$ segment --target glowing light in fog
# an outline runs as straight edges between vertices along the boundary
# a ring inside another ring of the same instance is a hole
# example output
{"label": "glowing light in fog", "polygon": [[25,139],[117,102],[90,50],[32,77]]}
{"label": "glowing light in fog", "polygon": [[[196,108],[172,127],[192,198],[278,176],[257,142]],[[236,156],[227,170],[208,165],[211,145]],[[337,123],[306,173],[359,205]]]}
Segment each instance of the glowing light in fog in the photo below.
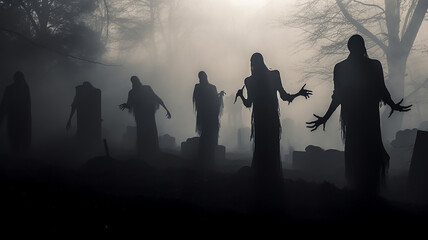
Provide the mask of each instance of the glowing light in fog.
{"label": "glowing light in fog", "polygon": [[265,1],[267,0],[233,0],[232,2],[238,5],[261,5],[267,2]]}

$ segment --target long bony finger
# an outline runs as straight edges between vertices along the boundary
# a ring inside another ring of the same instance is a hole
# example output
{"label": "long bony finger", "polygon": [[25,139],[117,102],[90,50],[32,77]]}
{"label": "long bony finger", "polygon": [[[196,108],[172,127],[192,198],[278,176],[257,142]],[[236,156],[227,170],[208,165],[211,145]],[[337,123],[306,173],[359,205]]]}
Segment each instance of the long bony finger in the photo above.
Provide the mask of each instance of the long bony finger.
{"label": "long bony finger", "polygon": [[312,132],[316,130],[319,126],[320,125],[315,125],[313,129],[310,131]]}
{"label": "long bony finger", "polygon": [[388,117],[389,118],[390,118],[394,111],[392,108]]}
{"label": "long bony finger", "polygon": [[302,86],[301,90],[303,90],[306,85],[306,83]]}

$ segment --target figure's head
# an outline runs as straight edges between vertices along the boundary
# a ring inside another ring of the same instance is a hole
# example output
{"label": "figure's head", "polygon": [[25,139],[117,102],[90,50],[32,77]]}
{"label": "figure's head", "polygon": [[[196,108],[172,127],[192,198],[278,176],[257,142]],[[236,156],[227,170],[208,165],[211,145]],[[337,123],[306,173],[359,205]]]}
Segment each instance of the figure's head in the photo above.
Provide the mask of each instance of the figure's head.
{"label": "figure's head", "polygon": [[82,84],[83,87],[88,88],[93,88],[93,86],[90,82],[86,81],[85,80]]}
{"label": "figure's head", "polygon": [[263,55],[257,52],[252,55],[250,60],[251,62],[251,71],[253,75],[265,70],[267,70],[267,68],[264,62]]}
{"label": "figure's head", "polygon": [[142,84],[140,80],[137,76],[132,76],[130,80],[132,82],[132,86],[133,88],[136,87],[142,86]]}
{"label": "figure's head", "polygon": [[365,47],[365,43],[363,37],[357,34],[356,34],[352,36],[351,36],[348,42],[347,46],[351,54],[368,56],[367,55],[367,52]]}
{"label": "figure's head", "polygon": [[15,83],[19,84],[23,84],[25,83],[25,79],[24,75],[21,71],[17,71],[14,73],[14,77],[13,78]]}
{"label": "figure's head", "polygon": [[200,71],[198,74],[199,81],[201,84],[205,84],[209,82],[208,81],[207,75],[204,71]]}

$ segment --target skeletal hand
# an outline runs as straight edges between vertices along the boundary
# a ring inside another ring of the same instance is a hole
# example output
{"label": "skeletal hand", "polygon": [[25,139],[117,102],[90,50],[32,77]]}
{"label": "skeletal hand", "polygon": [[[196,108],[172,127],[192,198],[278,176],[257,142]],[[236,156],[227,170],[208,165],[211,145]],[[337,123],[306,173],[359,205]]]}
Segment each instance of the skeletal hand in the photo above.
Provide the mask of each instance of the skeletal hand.
{"label": "skeletal hand", "polygon": [[122,110],[122,111],[127,108],[128,108],[128,105],[125,103],[119,105],[120,110]]}
{"label": "skeletal hand", "polygon": [[413,105],[404,106],[400,105],[403,101],[403,100],[402,98],[399,102],[392,106],[391,105],[391,110],[389,115],[388,118],[392,115],[394,111],[405,112],[410,111],[412,106]]}
{"label": "skeletal hand", "polygon": [[325,124],[327,120],[323,117],[321,117],[315,114],[313,114],[317,119],[317,120],[309,122],[306,122],[306,124],[308,124],[307,128],[311,128],[311,132],[316,130],[320,125],[323,125],[323,129],[325,132]]}
{"label": "skeletal hand", "polygon": [[300,90],[297,95],[302,96],[304,96],[306,100],[307,99],[311,96],[309,95],[312,95],[312,91],[310,90],[308,90],[303,88],[307,85],[305,83],[304,85]]}

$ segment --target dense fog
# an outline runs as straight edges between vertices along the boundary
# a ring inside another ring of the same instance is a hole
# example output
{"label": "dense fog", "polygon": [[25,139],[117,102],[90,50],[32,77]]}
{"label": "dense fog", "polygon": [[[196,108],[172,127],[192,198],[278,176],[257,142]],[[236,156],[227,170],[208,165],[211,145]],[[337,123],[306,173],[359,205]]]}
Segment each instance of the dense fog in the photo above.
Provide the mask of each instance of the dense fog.
{"label": "dense fog", "polygon": [[[165,118],[165,112],[162,108],[156,114],[159,135],[168,134],[176,138],[177,146],[188,138],[195,136],[195,116],[192,103],[193,86],[198,82],[197,72],[204,70],[207,74],[209,82],[216,85],[218,91],[224,90],[226,94],[220,132],[219,143],[226,146],[228,153],[237,150],[238,140],[237,132],[239,127],[250,127],[251,110],[245,108],[239,99],[235,105],[231,102],[237,90],[243,86],[244,79],[250,75],[250,56],[255,52],[261,52],[269,69],[279,69],[284,89],[290,93],[295,93],[304,85],[315,93],[309,100],[298,98],[290,104],[281,101],[282,142],[283,154],[287,153],[290,145],[296,150],[303,150],[309,145],[342,150],[343,146],[340,130],[338,109],[328,123],[325,131],[309,132],[304,122],[312,120],[314,114],[325,114],[333,91],[332,75],[334,64],[347,57],[346,43],[339,47],[341,54],[317,62],[309,61],[319,54],[317,45],[310,46],[306,31],[300,26],[294,26],[289,22],[300,8],[299,1],[253,0],[212,0],[200,1],[194,0],[168,1],[157,3],[150,8],[150,1],[119,1],[109,0],[107,9],[102,1],[87,4],[91,6],[74,20],[85,27],[76,31],[82,36],[64,40],[67,45],[69,40],[74,48],[61,47],[63,53],[69,49],[69,55],[115,66],[105,66],[68,57],[54,52],[56,44],[44,46],[50,43],[37,38],[31,39],[31,31],[26,35],[25,28],[13,15],[2,17],[1,27],[8,29],[21,27],[25,38],[6,32],[2,33],[6,45],[14,42],[14,47],[2,54],[1,90],[12,81],[12,75],[17,70],[23,71],[31,89],[34,147],[46,147],[53,139],[73,136],[76,124],[74,118],[71,131],[66,132],[65,127],[75,92],[75,87],[87,80],[102,91],[102,120],[103,136],[114,146],[121,147],[127,126],[135,126],[132,114],[119,110],[118,105],[126,101],[131,86],[130,77],[136,75],[146,84],[150,85],[170,109],[173,118]],[[417,35],[413,50],[408,58],[405,80],[405,102],[415,106],[412,111],[404,115],[402,127],[396,126],[390,131],[417,128],[428,117],[425,80],[427,75],[426,63],[427,59],[426,44],[428,30],[424,21]],[[374,48],[369,48],[368,54],[380,60],[386,73],[388,67],[385,58]],[[242,119],[232,123],[231,112],[234,107]],[[321,69],[320,74],[306,75],[307,69]],[[6,11],[9,1],[0,1]],[[347,40],[350,36],[340,36],[341,40]],[[6,142],[6,134],[2,134],[2,141]],[[397,102],[401,96],[392,97]],[[380,112],[390,109],[384,106]],[[320,7],[328,2],[318,3]]]}

